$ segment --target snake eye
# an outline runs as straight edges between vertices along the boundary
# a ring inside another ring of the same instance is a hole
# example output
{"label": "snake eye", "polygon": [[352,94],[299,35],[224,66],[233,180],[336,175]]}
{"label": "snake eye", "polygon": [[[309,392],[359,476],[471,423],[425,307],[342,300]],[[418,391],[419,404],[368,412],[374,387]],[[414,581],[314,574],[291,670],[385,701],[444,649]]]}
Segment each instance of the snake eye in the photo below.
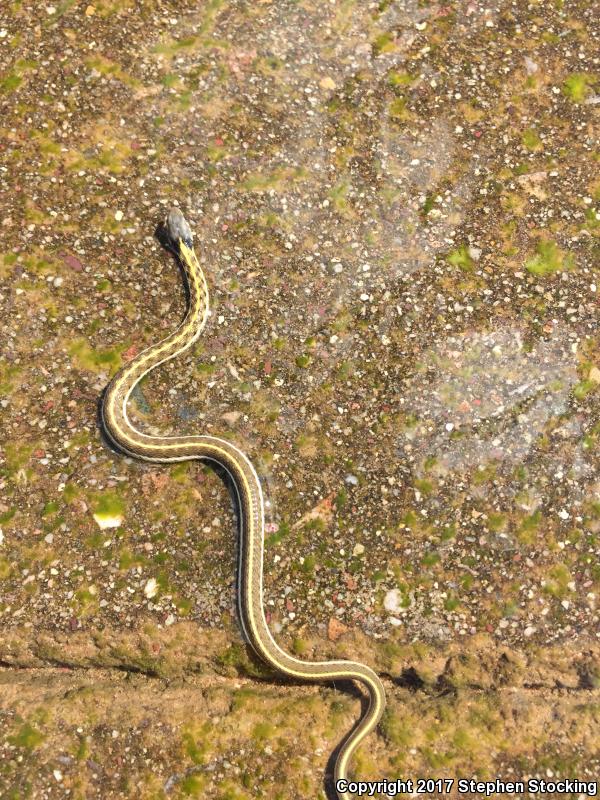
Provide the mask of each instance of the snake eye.
{"label": "snake eye", "polygon": [[173,206],[168,214],[165,224],[168,234],[177,252],[179,240],[183,241],[190,249],[193,245],[193,237],[191,229],[185,218],[179,208]]}

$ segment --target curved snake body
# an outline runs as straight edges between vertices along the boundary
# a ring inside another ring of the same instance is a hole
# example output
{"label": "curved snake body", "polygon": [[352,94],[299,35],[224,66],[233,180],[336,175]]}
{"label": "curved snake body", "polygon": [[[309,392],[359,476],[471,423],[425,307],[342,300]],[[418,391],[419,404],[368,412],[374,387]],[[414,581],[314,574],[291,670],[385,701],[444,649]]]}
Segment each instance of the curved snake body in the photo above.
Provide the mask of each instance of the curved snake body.
{"label": "curved snake body", "polygon": [[[167,437],[148,435],[135,428],[128,418],[127,403],[134,388],[149,371],[187,350],[202,332],[209,314],[209,303],[207,282],[193,247],[191,230],[178,208],[169,211],[165,226],[169,239],[168,245],[182,265],[189,294],[188,308],[184,320],[176,330],[158,343],[149,347],[124,366],[114,377],[107,388],[101,408],[103,425],[108,436],[119,449],[134,458],[152,462],[171,462],[198,459],[218,464],[229,474],[237,494],[240,518],[238,592],[239,614],[245,636],[259,657],[277,671],[296,680],[309,681],[354,680],[366,687],[369,697],[368,708],[361,719],[342,744],[335,764],[334,777],[336,782],[347,778],[349,760],[360,743],[379,723],[385,704],[385,692],[380,679],[370,668],[358,662],[342,660],[315,662],[297,659],[281,649],[274,639],[267,625],[263,605],[264,504],[260,481],[252,464],[245,454],[228,440],[208,435],[200,435]],[[352,796],[344,791],[338,791],[339,800],[347,800]]]}

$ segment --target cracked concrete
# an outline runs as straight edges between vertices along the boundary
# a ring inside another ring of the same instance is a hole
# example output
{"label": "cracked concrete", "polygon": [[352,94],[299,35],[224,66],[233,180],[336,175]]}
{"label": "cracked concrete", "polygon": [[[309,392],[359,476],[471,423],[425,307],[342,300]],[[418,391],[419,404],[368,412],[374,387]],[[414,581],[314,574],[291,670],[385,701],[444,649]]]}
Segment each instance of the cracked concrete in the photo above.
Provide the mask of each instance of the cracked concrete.
{"label": "cracked concrete", "polygon": [[0,797],[17,800],[321,798],[329,754],[360,713],[357,689],[286,685],[265,669],[241,641],[235,613],[235,520],[226,488],[208,467],[139,465],[108,450],[97,431],[97,400],[115,370],[172,328],[184,313],[180,276],[151,234],[170,206],[179,203],[191,224],[210,287],[212,316],[195,349],[148,377],[132,396],[130,414],[145,431],[230,435],[255,463],[268,501],[264,599],[273,636],[298,657],[363,659],[384,677],[390,704],[379,734],[365,742],[352,768],[358,777],[586,777],[598,772],[600,534],[598,268],[598,18],[588,0],[526,2],[299,0],[106,0],[41,2],[0,2],[0,657]]}

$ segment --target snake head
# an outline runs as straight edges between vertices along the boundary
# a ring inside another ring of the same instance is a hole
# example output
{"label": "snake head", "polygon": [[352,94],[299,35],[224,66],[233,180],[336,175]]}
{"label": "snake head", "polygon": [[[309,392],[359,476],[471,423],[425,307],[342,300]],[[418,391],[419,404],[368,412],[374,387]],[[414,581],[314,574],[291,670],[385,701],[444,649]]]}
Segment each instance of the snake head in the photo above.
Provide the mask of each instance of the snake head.
{"label": "snake head", "polygon": [[179,208],[173,207],[169,212],[165,224],[165,228],[169,238],[173,250],[177,253],[179,252],[179,242],[182,241],[190,250],[193,246],[193,237],[191,229],[188,223]]}

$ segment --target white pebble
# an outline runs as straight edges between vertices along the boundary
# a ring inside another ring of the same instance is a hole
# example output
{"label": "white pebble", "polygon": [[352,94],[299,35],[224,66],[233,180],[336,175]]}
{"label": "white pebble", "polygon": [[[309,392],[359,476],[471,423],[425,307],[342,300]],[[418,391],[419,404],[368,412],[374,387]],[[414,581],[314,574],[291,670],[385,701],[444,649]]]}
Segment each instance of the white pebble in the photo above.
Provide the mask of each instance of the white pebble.
{"label": "white pebble", "polygon": [[401,605],[401,600],[400,593],[398,589],[392,589],[386,593],[384,600],[384,608],[391,613],[400,611]]}

